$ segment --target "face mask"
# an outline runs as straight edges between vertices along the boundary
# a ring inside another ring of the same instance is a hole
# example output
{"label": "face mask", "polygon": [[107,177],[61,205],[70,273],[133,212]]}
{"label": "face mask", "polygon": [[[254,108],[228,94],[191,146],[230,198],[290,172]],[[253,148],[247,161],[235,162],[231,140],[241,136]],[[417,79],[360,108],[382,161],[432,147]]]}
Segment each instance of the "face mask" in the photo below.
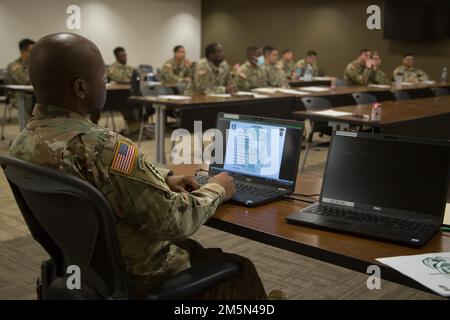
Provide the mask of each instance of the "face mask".
{"label": "face mask", "polygon": [[260,67],[261,66],[265,64],[265,60],[263,55],[262,55],[258,57],[257,59],[257,63]]}

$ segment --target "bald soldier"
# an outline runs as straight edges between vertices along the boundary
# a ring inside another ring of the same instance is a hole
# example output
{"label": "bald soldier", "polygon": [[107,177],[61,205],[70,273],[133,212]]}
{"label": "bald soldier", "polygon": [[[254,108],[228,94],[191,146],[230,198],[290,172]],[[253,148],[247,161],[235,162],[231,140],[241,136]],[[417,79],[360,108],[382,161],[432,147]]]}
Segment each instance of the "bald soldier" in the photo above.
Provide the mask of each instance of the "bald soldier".
{"label": "bald soldier", "polygon": [[225,53],[223,47],[217,43],[211,43],[205,47],[205,58],[200,60],[195,67],[193,74],[193,80],[188,85],[185,91],[185,94],[190,95],[204,95],[214,93],[232,93],[236,91],[236,86],[232,76],[231,67],[225,60]]}
{"label": "bald soldier", "polygon": [[[67,33],[58,33],[41,38],[32,50],[30,58],[30,74],[37,100],[32,117],[24,130],[14,140],[10,151],[11,155],[36,164],[52,168],[75,176],[90,183],[104,195],[110,204],[118,220],[116,225],[121,252],[129,277],[132,291],[136,298],[143,297],[153,285],[210,257],[222,256],[242,264],[243,274],[213,288],[198,298],[221,299],[266,299],[262,284],[252,263],[247,259],[236,255],[223,253],[220,249],[205,249],[188,237],[194,233],[212,216],[219,205],[231,197],[235,191],[233,179],[225,173],[210,178],[208,183],[200,187],[192,176],[174,176],[169,170],[158,168],[146,160],[144,155],[133,142],[111,130],[93,124],[85,118],[88,113],[100,111],[104,104],[106,95],[105,65],[98,49],[91,41],[78,35]],[[123,155],[132,155],[125,161],[120,160]],[[79,235],[84,236],[81,229]]]}
{"label": "bald soldier", "polygon": [[286,87],[288,83],[287,79],[284,72],[278,68],[277,68],[276,64],[279,58],[279,54],[277,49],[271,46],[265,46],[263,52],[264,50],[264,57],[265,63],[262,68],[265,74],[267,86],[272,87]]}
{"label": "bald soldier", "polygon": [[406,53],[403,58],[403,64],[395,69],[393,72],[393,77],[395,80],[397,76],[401,77],[403,82],[411,82],[415,83],[429,80],[428,75],[424,71],[414,67],[414,57],[412,53]]}
{"label": "bald soldier", "polygon": [[382,72],[380,69],[381,59],[379,59],[379,53],[375,61],[372,59],[372,55],[369,49],[364,48],[359,51],[358,58],[354,61],[348,64],[344,72],[344,78],[348,83],[350,85],[354,85],[365,86],[369,84],[386,84],[383,79],[387,78],[382,74]]}
{"label": "bald soldier", "polygon": [[[30,85],[29,68],[29,56],[32,48],[35,43],[33,40],[28,39],[24,39],[19,42],[20,57],[15,60],[7,65],[6,71],[6,75],[5,80],[6,84],[21,85]],[[11,105],[16,108],[18,107],[18,103],[16,94],[12,92],[8,93]],[[26,115],[27,117],[31,116],[32,106],[31,99],[27,99],[25,107],[26,107]]]}
{"label": "bald soldier", "polygon": [[[191,81],[192,75],[192,69],[193,65],[191,61],[186,58],[186,50],[182,45],[178,45],[173,48],[174,57],[165,62],[161,70],[161,85],[165,87],[176,87],[184,91],[187,85]],[[184,94],[181,91],[180,94]]]}
{"label": "bald soldier", "polygon": [[264,62],[262,54],[262,48],[255,46],[251,46],[247,48],[246,54],[247,56],[247,61],[242,65],[236,73],[236,83],[238,90],[250,90],[255,88],[259,88],[267,86],[265,74],[261,67]]}

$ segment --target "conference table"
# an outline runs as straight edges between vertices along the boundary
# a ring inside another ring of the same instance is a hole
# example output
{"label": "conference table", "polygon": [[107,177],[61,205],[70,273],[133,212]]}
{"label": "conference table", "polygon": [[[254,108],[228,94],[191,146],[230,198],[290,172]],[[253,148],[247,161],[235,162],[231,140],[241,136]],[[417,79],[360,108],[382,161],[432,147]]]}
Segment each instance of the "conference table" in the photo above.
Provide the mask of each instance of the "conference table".
{"label": "conference table", "polygon": [[372,104],[346,106],[334,108],[327,110],[317,110],[297,111],[293,113],[293,117],[298,120],[304,120],[308,119],[313,122],[328,122],[332,127],[337,128],[341,125],[347,127],[351,125],[356,126],[371,128],[373,132],[380,133],[419,137],[441,139],[450,139],[450,96],[441,96],[437,97],[395,101],[390,101],[380,102],[382,113],[380,119],[376,121],[371,118]]}
{"label": "conference table", "polygon": [[[294,224],[289,224],[284,220],[288,215],[297,212],[310,204],[300,200],[310,200],[317,197],[309,197],[291,196],[299,199],[299,201],[287,199],[280,200],[253,208],[248,208],[228,202],[223,204],[206,224],[207,226],[269,245],[363,273],[366,273],[368,266],[375,265],[380,267],[382,279],[430,292],[427,288],[376,260],[377,258],[432,253],[450,251],[450,233],[440,231],[423,248],[415,248],[388,242]],[[305,175],[298,175],[295,194],[316,195],[320,193],[322,179],[318,177]],[[171,165],[167,167],[177,174],[192,174],[201,168],[205,170],[207,166],[195,165]]]}

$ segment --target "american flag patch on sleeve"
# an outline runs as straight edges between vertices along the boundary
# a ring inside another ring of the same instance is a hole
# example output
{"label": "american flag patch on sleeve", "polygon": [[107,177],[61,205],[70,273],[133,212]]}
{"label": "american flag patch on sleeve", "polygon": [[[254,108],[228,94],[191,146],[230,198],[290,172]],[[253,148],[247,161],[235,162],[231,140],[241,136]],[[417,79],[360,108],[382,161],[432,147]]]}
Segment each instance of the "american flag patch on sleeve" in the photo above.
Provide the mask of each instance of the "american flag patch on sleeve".
{"label": "american flag patch on sleeve", "polygon": [[111,170],[112,170],[128,175],[130,174],[133,167],[135,158],[137,153],[136,147],[123,142],[119,142],[116,148],[115,154],[111,166]]}

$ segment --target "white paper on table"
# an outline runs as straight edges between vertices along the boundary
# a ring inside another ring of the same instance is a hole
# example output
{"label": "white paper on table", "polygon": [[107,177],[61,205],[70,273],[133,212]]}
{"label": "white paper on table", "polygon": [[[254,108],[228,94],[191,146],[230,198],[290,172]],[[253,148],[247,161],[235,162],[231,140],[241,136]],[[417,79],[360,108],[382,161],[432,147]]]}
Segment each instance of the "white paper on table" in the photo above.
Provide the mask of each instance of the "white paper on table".
{"label": "white paper on table", "polygon": [[401,85],[404,86],[411,86],[415,84],[411,82],[410,82],[402,82]]}
{"label": "white paper on table", "polygon": [[252,89],[252,91],[256,92],[272,94],[277,92],[279,89],[283,89],[281,88],[254,88],[256,89]]}
{"label": "white paper on table", "polygon": [[436,81],[432,80],[428,80],[426,81],[422,81],[423,84],[432,85],[436,83]]}
{"label": "white paper on table", "polygon": [[332,79],[332,77],[328,77],[324,76],[323,77],[317,76],[319,77],[315,77],[312,79],[319,81],[331,81]]}
{"label": "white paper on table", "polygon": [[158,95],[157,98],[160,99],[177,100],[188,100],[193,98],[189,96],[175,95]]}
{"label": "white paper on table", "polygon": [[271,96],[255,93],[256,92],[246,91],[239,91],[234,95],[241,96],[251,96],[255,98],[268,98]]}
{"label": "white paper on table", "polygon": [[8,88],[7,86],[6,90],[8,89],[25,90],[33,90],[33,86],[31,85],[8,85]]}
{"label": "white paper on table", "polygon": [[216,93],[212,93],[207,95],[210,97],[226,98],[230,98],[231,96],[232,95],[227,93],[223,94]]}
{"label": "white paper on table", "polygon": [[307,95],[311,93],[304,91],[303,91],[292,89],[286,89],[282,88],[284,89],[280,89],[277,91],[283,93],[287,94],[302,95]]}
{"label": "white paper on table", "polygon": [[353,114],[349,112],[338,111],[331,109],[326,109],[328,110],[323,110],[314,112],[314,114],[316,114],[328,116],[340,117],[341,116],[348,116]]}
{"label": "white paper on table", "polygon": [[302,90],[312,92],[325,92],[330,91],[330,88],[322,87],[309,86],[305,87],[301,87]]}
{"label": "white paper on table", "polygon": [[444,219],[443,224],[450,225],[450,203],[447,203],[445,209]]}
{"label": "white paper on table", "polygon": [[440,295],[448,297],[450,296],[450,252],[441,252],[437,253],[432,253],[417,255],[392,257],[386,258],[378,258],[376,260],[387,265],[405,275],[425,286]]}
{"label": "white paper on table", "polygon": [[368,87],[374,88],[385,89],[390,89],[391,87],[390,85],[378,84],[368,84]]}
{"label": "white paper on table", "polygon": [[151,87],[160,86],[161,84],[161,82],[155,81],[148,81],[147,83],[149,87]]}

